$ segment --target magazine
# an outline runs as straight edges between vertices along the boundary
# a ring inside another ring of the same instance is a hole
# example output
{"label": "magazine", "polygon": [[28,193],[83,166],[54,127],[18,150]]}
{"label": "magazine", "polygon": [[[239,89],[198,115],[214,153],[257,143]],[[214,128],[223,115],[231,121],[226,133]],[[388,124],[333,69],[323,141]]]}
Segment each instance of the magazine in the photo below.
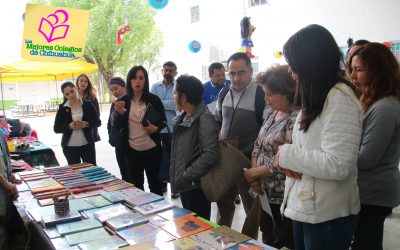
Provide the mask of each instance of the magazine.
{"label": "magazine", "polygon": [[85,219],[87,220],[83,220],[77,221],[64,223],[56,225],[58,232],[62,235],[74,233],[102,227],[102,224],[98,221],[94,219]]}
{"label": "magazine", "polygon": [[115,231],[121,230],[126,228],[135,226],[146,223],[149,221],[146,217],[138,213],[128,212],[130,213],[125,213],[115,217],[106,220],[105,224],[110,228]]}
{"label": "magazine", "polygon": [[203,221],[192,215],[185,215],[187,216],[180,217],[172,221],[170,221],[162,225],[159,227],[172,235],[177,238],[182,238],[201,232],[212,228],[212,225],[209,224]]}
{"label": "magazine", "polygon": [[146,215],[160,212],[171,208],[174,207],[174,204],[170,202],[165,200],[162,200],[152,203],[145,204],[135,207],[134,206],[134,210],[142,214]]}

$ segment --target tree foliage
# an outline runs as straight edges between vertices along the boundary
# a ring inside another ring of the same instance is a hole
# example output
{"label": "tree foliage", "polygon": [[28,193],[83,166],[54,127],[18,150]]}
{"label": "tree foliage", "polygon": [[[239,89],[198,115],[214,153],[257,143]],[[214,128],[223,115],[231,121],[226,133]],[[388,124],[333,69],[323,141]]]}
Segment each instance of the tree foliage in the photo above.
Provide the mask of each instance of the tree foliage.
{"label": "tree foliage", "polygon": [[[108,92],[107,85],[108,80],[118,72],[120,75],[125,76],[129,68],[134,65],[143,65],[149,69],[155,63],[163,44],[162,34],[155,24],[153,18],[155,14],[155,10],[150,7],[145,0],[36,0],[32,2],[72,8],[90,10],[90,14],[89,27],[84,57],[86,61],[97,64],[99,68],[98,81],[99,90],[101,94]],[[131,30],[123,35],[123,44],[116,44],[118,30],[128,24]]]}

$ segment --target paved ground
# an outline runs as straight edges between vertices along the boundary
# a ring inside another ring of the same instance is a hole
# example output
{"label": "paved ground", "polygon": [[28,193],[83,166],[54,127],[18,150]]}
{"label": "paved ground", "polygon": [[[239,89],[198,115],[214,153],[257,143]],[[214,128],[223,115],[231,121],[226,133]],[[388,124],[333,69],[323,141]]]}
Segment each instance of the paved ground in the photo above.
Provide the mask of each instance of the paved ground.
{"label": "paved ground", "polygon": [[[23,120],[31,124],[32,128],[36,130],[38,133],[39,140],[48,145],[53,149],[60,164],[66,166],[67,162],[62,152],[60,144],[61,140],[61,135],[53,132],[54,117],[56,113],[47,113],[45,117],[27,118],[20,118]],[[98,165],[105,168],[110,172],[119,177],[120,175],[114,152],[114,148],[109,145],[106,124],[108,117],[109,105],[103,105],[102,107],[101,120],[103,121],[103,125],[99,129],[99,133],[102,139],[101,141],[96,143],[96,152]],[[400,206],[394,210],[392,215],[385,221],[384,242],[384,249],[389,250],[396,250],[400,249]],[[236,212],[232,228],[240,232],[245,216],[243,207],[241,204],[236,206]],[[212,209],[211,220],[215,222],[216,214],[216,206],[213,202]],[[170,191],[164,195],[166,199],[170,200]],[[174,199],[173,203],[180,205],[180,199]]]}

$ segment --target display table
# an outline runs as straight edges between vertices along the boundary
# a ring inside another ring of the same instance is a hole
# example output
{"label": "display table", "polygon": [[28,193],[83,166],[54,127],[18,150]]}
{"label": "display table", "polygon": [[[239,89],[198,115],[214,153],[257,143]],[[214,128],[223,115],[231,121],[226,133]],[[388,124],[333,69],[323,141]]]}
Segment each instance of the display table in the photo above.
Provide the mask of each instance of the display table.
{"label": "display table", "polygon": [[31,166],[42,166],[47,167],[58,166],[59,164],[55,156],[54,152],[50,147],[43,143],[39,141],[35,141],[37,142],[33,142],[31,147],[23,148],[16,149],[15,151],[11,152],[11,158],[18,160],[21,159],[23,160]]}

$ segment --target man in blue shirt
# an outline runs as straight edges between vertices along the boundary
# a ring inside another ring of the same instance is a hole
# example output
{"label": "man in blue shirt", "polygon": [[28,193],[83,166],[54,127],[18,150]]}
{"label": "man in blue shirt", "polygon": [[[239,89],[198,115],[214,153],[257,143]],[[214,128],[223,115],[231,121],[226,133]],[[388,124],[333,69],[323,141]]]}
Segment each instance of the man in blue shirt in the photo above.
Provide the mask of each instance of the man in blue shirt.
{"label": "man in blue shirt", "polygon": [[[175,77],[177,74],[177,67],[175,63],[171,61],[168,61],[163,64],[162,75],[163,73],[163,80],[152,85],[150,91],[159,97],[163,103],[167,119],[167,127],[161,131],[162,149],[163,154],[160,166],[160,174],[165,176],[160,176],[163,181],[169,179],[169,162],[171,151],[171,134],[173,131],[173,119],[176,115],[176,109],[175,104],[173,100],[173,90],[175,81]],[[172,194],[172,198],[177,198],[180,194]],[[163,188],[166,192],[166,182],[163,182]]]}
{"label": "man in blue shirt", "polygon": [[204,88],[204,92],[203,99],[204,101],[211,113],[214,113],[216,106],[216,102],[218,98],[218,95],[221,89],[225,86],[229,86],[231,82],[231,81],[225,79],[225,69],[223,65],[221,63],[215,62],[210,65],[208,69],[210,79],[211,80],[203,84]]}

